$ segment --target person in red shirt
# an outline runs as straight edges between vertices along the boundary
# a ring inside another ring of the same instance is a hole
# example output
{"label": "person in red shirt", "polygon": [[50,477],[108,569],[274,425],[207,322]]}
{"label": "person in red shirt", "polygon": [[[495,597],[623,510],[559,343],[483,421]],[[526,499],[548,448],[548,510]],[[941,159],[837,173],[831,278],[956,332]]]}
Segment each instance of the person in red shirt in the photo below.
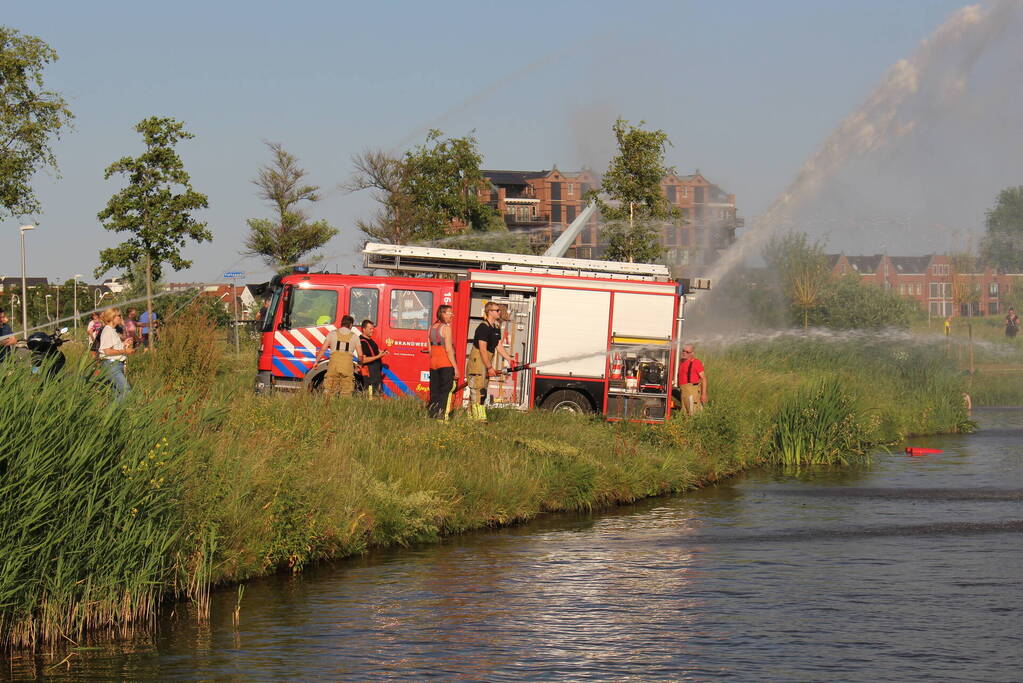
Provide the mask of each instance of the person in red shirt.
{"label": "person in red shirt", "polygon": [[687,344],[682,347],[677,383],[680,388],[680,400],[683,409],[687,415],[691,415],[700,410],[707,403],[708,395],[707,380],[704,367],[701,361],[694,356],[694,348],[692,344]]}

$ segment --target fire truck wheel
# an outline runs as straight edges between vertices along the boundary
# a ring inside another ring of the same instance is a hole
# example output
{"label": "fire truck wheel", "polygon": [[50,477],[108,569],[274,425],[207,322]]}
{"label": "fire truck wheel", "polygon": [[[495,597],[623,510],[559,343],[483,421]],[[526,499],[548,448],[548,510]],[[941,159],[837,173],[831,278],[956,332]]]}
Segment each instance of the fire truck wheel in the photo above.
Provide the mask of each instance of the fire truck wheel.
{"label": "fire truck wheel", "polygon": [[308,375],[303,382],[309,392],[318,392],[322,391],[322,386],[326,373],[325,371],[314,374]]}
{"label": "fire truck wheel", "polygon": [[559,390],[554,392],[545,398],[542,404],[542,408],[553,411],[562,411],[582,414],[594,412],[589,400],[582,393],[572,390]]}

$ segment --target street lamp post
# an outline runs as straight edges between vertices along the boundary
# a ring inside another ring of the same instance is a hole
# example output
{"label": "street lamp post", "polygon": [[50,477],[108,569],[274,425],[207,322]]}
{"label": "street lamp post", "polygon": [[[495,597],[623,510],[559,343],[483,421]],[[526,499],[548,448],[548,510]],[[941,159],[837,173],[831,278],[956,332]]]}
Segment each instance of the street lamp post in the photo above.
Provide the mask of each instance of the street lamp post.
{"label": "street lamp post", "polygon": [[52,321],[49,311],[48,305],[49,301],[53,296],[50,294],[46,294],[44,301],[44,308],[47,321],[48,322]]}
{"label": "street lamp post", "polygon": [[74,299],[73,303],[74,317],[74,324],[75,338],[77,339],[78,328],[79,324],[79,315],[77,299],[78,299],[77,291],[78,282],[78,278],[82,277],[82,274],[74,274]]}
{"label": "street lamp post", "polygon": [[35,229],[35,225],[22,225],[20,229],[21,263],[22,275],[22,307],[23,337],[27,338],[27,294],[26,271],[25,234],[26,231]]}

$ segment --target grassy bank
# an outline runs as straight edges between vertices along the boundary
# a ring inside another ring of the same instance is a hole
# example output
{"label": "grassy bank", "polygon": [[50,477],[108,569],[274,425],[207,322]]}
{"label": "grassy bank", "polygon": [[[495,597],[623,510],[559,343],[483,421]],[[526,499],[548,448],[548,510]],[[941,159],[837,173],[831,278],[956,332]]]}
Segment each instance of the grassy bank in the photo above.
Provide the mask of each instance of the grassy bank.
{"label": "grassy bank", "polygon": [[28,407],[8,412],[2,428],[0,463],[5,472],[3,499],[20,501],[5,506],[1,540],[18,560],[17,569],[0,572],[0,640],[10,647],[81,636],[95,627],[122,627],[150,619],[162,597],[185,596],[202,604],[209,586],[359,553],[370,547],[428,542],[446,534],[525,521],[549,511],[594,509],[685,490],[759,464],[773,462],[799,466],[841,463],[909,435],[969,429],[962,401],[963,382],[937,348],[795,341],[706,350],[713,402],[704,413],[659,427],[608,424],[597,418],[535,412],[494,411],[486,427],[461,419],[447,425],[428,420],[417,401],[324,400],[310,395],[252,396],[251,357],[237,358],[226,350],[201,318],[169,324],[161,351],[135,357],[130,376],[136,387],[124,406],[112,405],[103,390],[86,387],[72,371],[40,391],[36,378],[12,373],[0,387],[0,405]]}

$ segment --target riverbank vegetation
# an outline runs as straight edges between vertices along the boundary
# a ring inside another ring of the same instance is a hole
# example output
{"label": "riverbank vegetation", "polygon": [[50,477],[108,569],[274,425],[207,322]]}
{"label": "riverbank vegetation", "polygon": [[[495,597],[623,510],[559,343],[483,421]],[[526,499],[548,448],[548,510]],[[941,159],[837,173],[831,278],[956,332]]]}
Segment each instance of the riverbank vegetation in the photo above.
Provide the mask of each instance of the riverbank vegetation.
{"label": "riverbank vegetation", "polygon": [[252,357],[232,353],[200,311],[168,322],[159,351],[133,356],[130,376],[135,388],[122,407],[72,369],[46,386],[14,368],[0,387],[4,511],[0,536],[9,558],[0,574],[0,641],[7,647],[78,639],[94,629],[126,629],[152,619],[162,599],[191,598],[203,612],[210,586],[360,553],[371,547],[428,542],[446,534],[525,521],[549,511],[594,509],[694,488],[759,464],[776,463],[802,467],[846,462],[910,435],[970,429],[962,398],[963,380],[939,346],[798,339],[703,349],[711,380],[711,405],[696,417],[677,417],[661,427],[609,423],[593,416],[493,410],[490,424],[477,424],[458,416],[449,424],[430,421],[418,401],[325,400],[316,395],[252,395]]}

